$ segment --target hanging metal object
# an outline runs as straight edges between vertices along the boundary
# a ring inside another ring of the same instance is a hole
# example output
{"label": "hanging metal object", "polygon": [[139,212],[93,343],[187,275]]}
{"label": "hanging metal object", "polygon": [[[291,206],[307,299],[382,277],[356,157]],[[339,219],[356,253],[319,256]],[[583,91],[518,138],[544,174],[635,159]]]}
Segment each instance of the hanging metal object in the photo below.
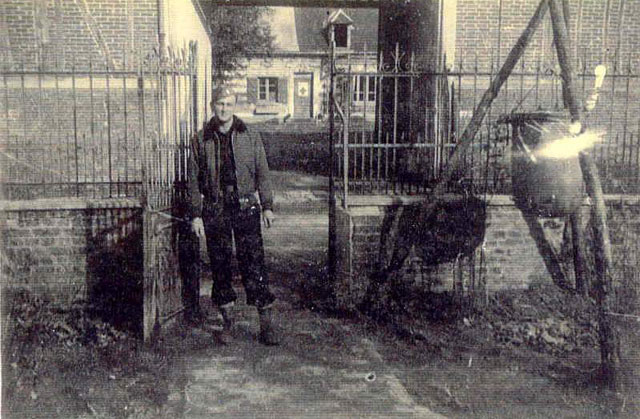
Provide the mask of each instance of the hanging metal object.
{"label": "hanging metal object", "polygon": [[502,122],[510,123],[512,127],[512,185],[514,198],[523,210],[532,212],[540,216],[559,217],[572,213],[581,203],[584,195],[584,188],[582,174],[578,158],[578,151],[593,144],[595,136],[590,135],[579,141],[571,134],[567,116],[560,113],[538,112],[513,114],[501,118]]}

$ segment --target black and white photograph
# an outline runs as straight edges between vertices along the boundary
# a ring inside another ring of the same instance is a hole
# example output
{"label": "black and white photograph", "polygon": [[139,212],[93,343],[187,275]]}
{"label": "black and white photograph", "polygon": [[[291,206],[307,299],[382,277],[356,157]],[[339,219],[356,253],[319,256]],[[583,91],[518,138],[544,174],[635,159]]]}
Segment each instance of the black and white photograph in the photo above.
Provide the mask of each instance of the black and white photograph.
{"label": "black and white photograph", "polygon": [[0,417],[9,419],[174,418],[640,418],[640,0],[0,0]]}

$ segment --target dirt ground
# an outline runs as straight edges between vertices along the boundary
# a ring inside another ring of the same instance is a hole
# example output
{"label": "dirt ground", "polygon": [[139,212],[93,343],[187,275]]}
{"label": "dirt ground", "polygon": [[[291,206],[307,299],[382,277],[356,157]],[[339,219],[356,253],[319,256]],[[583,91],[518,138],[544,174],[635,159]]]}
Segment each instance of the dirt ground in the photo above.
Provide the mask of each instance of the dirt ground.
{"label": "dirt ground", "polygon": [[[274,290],[279,298],[280,324],[285,339],[280,347],[264,347],[257,342],[257,314],[242,303],[237,306],[239,319],[234,343],[223,347],[216,338],[216,332],[177,324],[154,346],[145,346],[133,337],[91,317],[80,308],[64,312],[26,295],[15,306],[12,338],[4,339],[2,417],[13,418],[301,417],[357,417],[564,418],[639,417],[640,351],[639,324],[635,319],[619,320],[621,343],[621,383],[617,392],[602,389],[598,380],[599,355],[593,305],[554,285],[493,296],[485,309],[460,311],[456,301],[444,295],[406,295],[371,314],[328,312],[317,291],[325,279],[326,214],[321,204],[324,194],[303,192],[314,182],[302,177],[289,191],[306,203],[299,208],[282,208],[276,226],[265,234],[265,247]],[[210,282],[203,281],[201,304],[212,317],[218,316],[208,298]]]}

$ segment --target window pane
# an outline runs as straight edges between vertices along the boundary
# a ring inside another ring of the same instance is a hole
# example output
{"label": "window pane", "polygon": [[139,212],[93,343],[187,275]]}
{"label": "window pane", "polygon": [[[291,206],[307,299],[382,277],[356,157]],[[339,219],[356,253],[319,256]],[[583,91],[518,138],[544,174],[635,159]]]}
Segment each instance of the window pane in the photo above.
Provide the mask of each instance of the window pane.
{"label": "window pane", "polygon": [[375,101],[376,87],[376,83],[375,76],[369,76],[368,81],[368,101]]}
{"label": "window pane", "polygon": [[276,78],[269,78],[268,81],[269,81],[268,86],[269,84],[268,95],[268,100],[273,101],[277,101],[277,91],[278,83],[277,85],[278,79]]}
{"label": "window pane", "polygon": [[344,47],[344,48],[348,47],[347,42],[348,40],[348,36],[347,25],[343,24],[338,24],[334,26],[334,31],[335,37],[336,47]]}
{"label": "window pane", "polygon": [[358,101],[358,87],[359,77],[357,76],[353,76],[352,78],[352,82],[351,87],[353,95],[353,101]]}
{"label": "window pane", "polygon": [[267,100],[267,79],[263,78],[259,78],[259,100]]}
{"label": "window pane", "polygon": [[363,76],[354,76],[353,80],[353,100],[356,101],[363,101],[364,99],[364,84],[365,80]]}
{"label": "window pane", "polygon": [[258,87],[258,99],[262,101],[277,101],[278,82],[278,78],[268,77],[262,77],[258,79],[259,84]]}

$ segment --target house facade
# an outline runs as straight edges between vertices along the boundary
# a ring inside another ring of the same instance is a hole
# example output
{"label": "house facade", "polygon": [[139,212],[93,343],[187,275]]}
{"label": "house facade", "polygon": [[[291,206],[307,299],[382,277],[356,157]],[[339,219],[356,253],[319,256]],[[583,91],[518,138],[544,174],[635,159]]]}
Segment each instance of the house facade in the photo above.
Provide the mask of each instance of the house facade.
{"label": "house facade", "polygon": [[[276,49],[270,54],[257,54],[248,60],[243,76],[233,80],[240,107],[239,114],[250,120],[281,119],[324,119],[328,113],[329,79],[331,43],[335,39],[336,55],[343,57],[350,55],[351,71],[374,71],[377,46],[378,10],[374,9],[340,9],[275,7],[265,16],[275,36]],[[371,110],[375,105],[375,87],[374,77],[356,76],[352,82],[356,89],[353,95],[353,109],[356,113],[368,101]]]}

